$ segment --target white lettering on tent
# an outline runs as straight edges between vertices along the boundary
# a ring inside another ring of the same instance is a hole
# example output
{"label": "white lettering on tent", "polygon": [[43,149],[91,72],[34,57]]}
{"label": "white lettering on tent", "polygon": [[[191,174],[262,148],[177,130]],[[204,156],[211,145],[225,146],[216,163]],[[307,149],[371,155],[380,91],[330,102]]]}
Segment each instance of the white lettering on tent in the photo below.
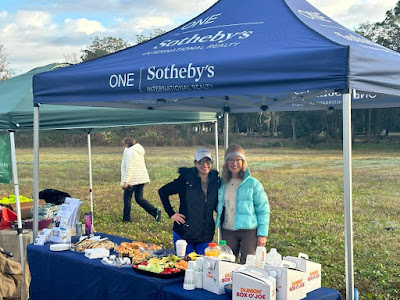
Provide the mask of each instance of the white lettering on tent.
{"label": "white lettering on tent", "polygon": [[324,17],[326,16],[321,15],[319,12],[311,11],[298,10],[299,13],[306,17],[310,19],[323,21],[325,22],[330,22],[328,23],[332,22]]}
{"label": "white lettering on tent", "polygon": [[157,46],[152,49],[158,49],[158,47],[167,47],[186,45],[200,43],[204,43],[208,42],[213,43],[224,43],[229,40],[233,39],[245,39],[251,36],[253,31],[225,32],[221,30],[216,33],[212,35],[208,35],[202,36],[197,33],[190,37],[186,37],[182,39],[178,39],[174,40],[168,39],[161,42],[157,48]]}
{"label": "white lettering on tent", "polygon": [[125,73],[123,74],[112,74],[109,79],[109,84],[111,88],[120,87],[133,87],[134,85],[134,73]]}
{"label": "white lettering on tent", "polygon": [[217,13],[219,14],[210,15],[212,16],[207,16],[204,20],[202,19],[197,20],[190,22],[182,27],[181,30],[183,30],[187,29],[192,28],[198,25],[201,26],[201,25],[205,25],[213,23],[215,19],[217,19],[220,14],[221,16],[221,13]]}
{"label": "white lettering on tent", "polygon": [[215,76],[214,66],[210,65],[202,66],[194,66],[190,62],[187,67],[183,67],[177,68],[174,64],[170,66],[166,66],[165,68],[158,68],[154,66],[149,67],[147,71],[148,72],[147,79],[150,81],[154,79],[160,80],[163,79],[167,80],[170,79],[184,79],[186,78],[193,79],[197,82],[204,76],[211,78]]}

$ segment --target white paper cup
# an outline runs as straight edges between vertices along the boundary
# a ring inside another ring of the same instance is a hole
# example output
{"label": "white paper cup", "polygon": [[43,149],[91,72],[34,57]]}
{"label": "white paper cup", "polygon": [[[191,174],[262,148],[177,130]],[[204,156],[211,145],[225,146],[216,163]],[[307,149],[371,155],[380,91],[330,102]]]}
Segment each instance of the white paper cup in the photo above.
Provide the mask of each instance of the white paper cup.
{"label": "white paper cup", "polygon": [[195,288],[195,280],[194,271],[190,269],[187,269],[185,272],[184,282],[183,285],[183,289],[188,290],[194,290]]}
{"label": "white paper cup", "polygon": [[184,257],[186,253],[187,242],[185,240],[181,239],[179,240],[177,240],[176,243],[175,248],[176,246],[176,252],[177,256],[182,257]]}

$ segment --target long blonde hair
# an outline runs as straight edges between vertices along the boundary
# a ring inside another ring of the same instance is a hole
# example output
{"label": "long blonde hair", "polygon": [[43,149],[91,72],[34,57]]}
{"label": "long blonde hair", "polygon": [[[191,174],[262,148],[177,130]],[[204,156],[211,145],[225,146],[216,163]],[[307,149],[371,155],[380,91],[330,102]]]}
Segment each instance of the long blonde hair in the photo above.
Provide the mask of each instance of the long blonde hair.
{"label": "long blonde hair", "polygon": [[[231,180],[232,176],[231,172],[228,167],[228,163],[226,159],[225,162],[223,166],[222,175],[223,180],[227,183]],[[243,148],[239,145],[235,144],[231,144],[227,149],[225,153],[226,158],[228,154],[232,152],[238,152],[244,155],[245,157],[245,152]],[[239,173],[239,178],[243,179],[245,171],[246,171],[247,167],[247,161],[243,158],[242,168],[240,172]]]}

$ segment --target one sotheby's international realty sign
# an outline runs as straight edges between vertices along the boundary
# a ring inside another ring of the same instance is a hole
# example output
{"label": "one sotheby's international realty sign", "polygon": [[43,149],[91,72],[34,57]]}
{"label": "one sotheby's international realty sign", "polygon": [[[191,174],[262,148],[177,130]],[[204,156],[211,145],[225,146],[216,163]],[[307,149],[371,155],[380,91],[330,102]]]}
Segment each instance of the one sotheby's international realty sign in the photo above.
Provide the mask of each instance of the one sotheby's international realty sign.
{"label": "one sotheby's international realty sign", "polygon": [[10,141],[8,133],[0,133],[0,183],[11,183],[12,175],[11,154],[11,150]]}

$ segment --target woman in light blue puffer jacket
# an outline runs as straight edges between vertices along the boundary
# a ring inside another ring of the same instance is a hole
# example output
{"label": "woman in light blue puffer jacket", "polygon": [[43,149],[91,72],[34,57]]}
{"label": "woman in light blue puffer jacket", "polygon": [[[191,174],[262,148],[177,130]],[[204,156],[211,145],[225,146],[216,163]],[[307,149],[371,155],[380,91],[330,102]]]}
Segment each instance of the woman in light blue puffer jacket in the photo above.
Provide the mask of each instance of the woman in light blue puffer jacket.
{"label": "woman in light blue puffer jacket", "polygon": [[216,227],[221,226],[222,239],[226,240],[228,246],[232,249],[238,262],[240,253],[240,263],[244,264],[248,254],[255,254],[257,246],[266,246],[266,238],[268,234],[270,209],[267,196],[261,183],[256,179],[250,176],[250,172],[246,161],[245,152],[241,146],[233,144],[228,147],[225,154],[225,161],[222,174],[223,181],[218,192],[218,201]]}

